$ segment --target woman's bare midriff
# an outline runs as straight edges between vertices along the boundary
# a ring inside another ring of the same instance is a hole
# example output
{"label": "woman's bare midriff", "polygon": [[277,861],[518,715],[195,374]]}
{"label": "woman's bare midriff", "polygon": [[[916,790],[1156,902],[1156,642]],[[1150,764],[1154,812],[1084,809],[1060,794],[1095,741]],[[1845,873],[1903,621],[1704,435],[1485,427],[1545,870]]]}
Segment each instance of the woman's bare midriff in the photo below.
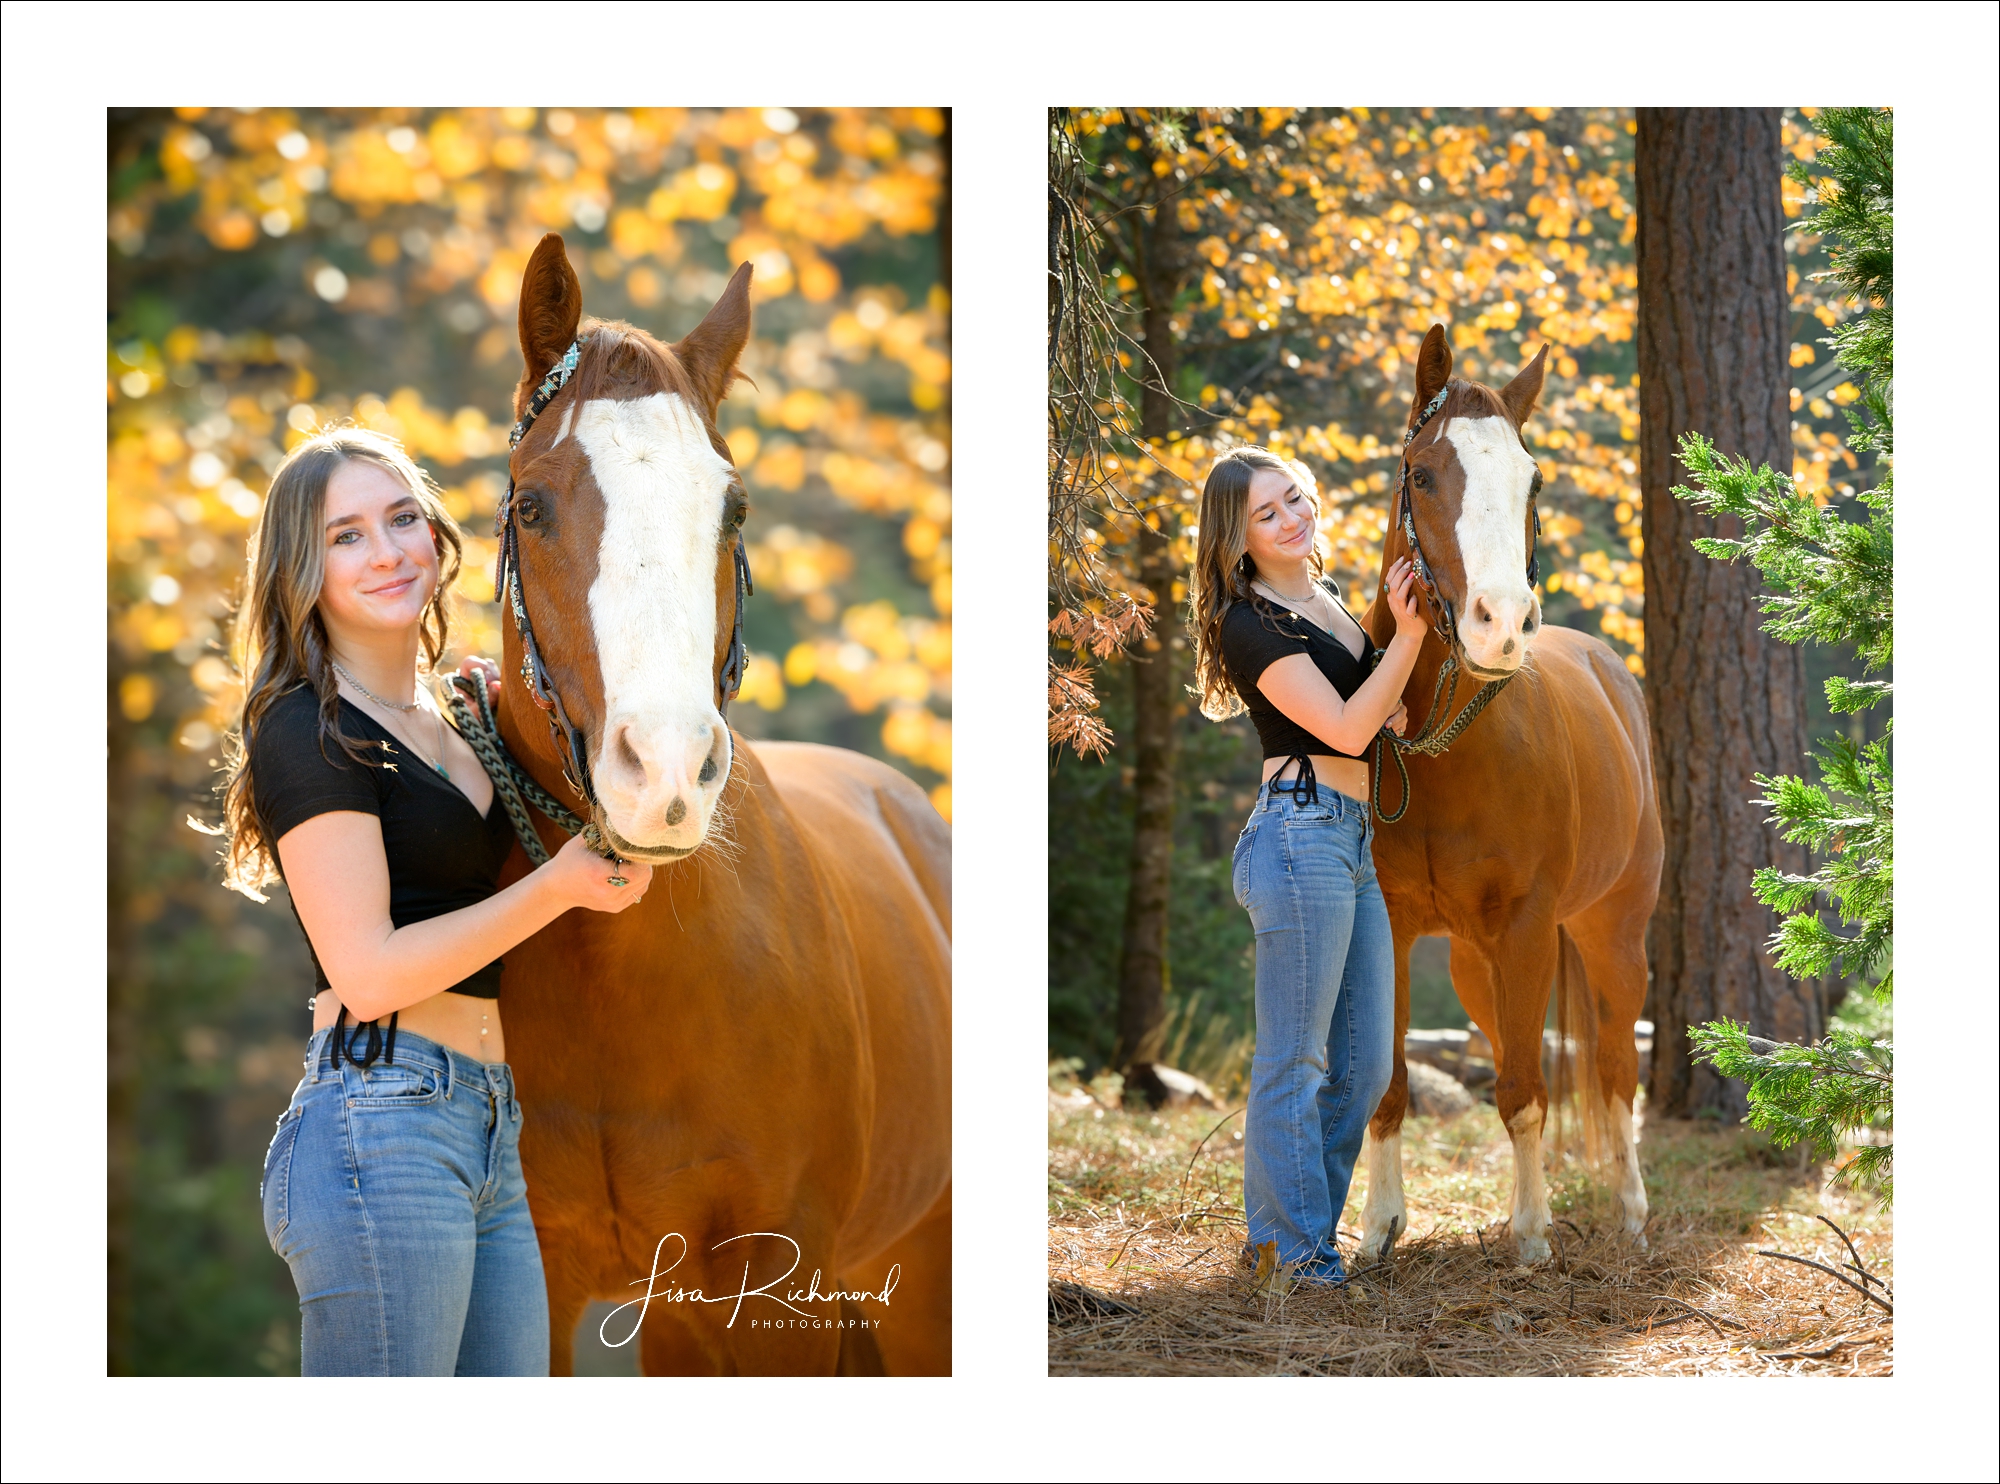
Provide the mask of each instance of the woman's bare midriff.
{"label": "woman's bare midriff", "polygon": [[[399,1033],[414,1033],[485,1063],[505,1061],[504,1038],[498,1000],[444,992],[402,1009],[397,1023]],[[316,998],[313,1023],[315,1031],[333,1026],[341,1005],[334,990],[321,990]],[[347,1028],[351,1034],[354,1022],[350,1014]],[[385,1031],[388,1017],[382,1017]]]}
{"label": "woman's bare midriff", "polygon": [[[1329,755],[1312,755],[1310,759],[1317,784],[1321,787],[1330,787],[1360,802],[1367,802],[1369,795],[1369,774],[1367,764],[1359,759]],[[1281,773],[1288,782],[1294,775],[1297,767],[1289,758],[1275,757],[1264,760],[1263,781],[1269,783]]]}

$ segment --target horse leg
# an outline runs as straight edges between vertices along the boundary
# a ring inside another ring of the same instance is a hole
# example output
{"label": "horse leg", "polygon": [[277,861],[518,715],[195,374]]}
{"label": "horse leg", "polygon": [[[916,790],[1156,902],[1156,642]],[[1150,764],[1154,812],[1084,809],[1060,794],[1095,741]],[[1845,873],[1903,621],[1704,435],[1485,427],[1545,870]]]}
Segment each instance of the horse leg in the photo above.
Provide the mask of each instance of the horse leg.
{"label": "horse leg", "polygon": [[1638,1070],[1633,1028],[1644,1006],[1647,970],[1645,935],[1650,904],[1627,904],[1608,898],[1566,925],[1582,959],[1598,1019],[1595,1087],[1588,1089],[1602,1098],[1609,1125],[1609,1143],[1625,1231],[1644,1247],[1648,1202],[1638,1154],[1634,1109]]}
{"label": "horse leg", "polygon": [[1511,1225],[1523,1264],[1544,1262],[1550,1256],[1549,1230],[1551,1218],[1542,1165],[1543,1132],[1550,1099],[1542,1071],[1543,1030],[1556,963],[1558,939],[1554,923],[1545,916],[1522,917],[1516,926],[1478,953],[1492,985],[1497,1020],[1495,1106],[1510,1135],[1515,1159]]}
{"label": "horse leg", "polygon": [[545,1253],[545,1274],[548,1303],[549,1340],[549,1375],[565,1377],[574,1375],[574,1332],[587,1304],[587,1294],[582,1284],[576,1281],[568,1263],[551,1263]]}
{"label": "horse leg", "polygon": [[[1500,988],[1486,951],[1469,939],[1455,935],[1451,936],[1450,973],[1455,994],[1475,1026],[1485,1036],[1493,1052],[1496,1070],[1508,1064],[1504,1052],[1506,1038],[1500,1016]],[[1537,1129],[1535,1150],[1524,1166],[1520,1136],[1503,1111],[1516,1152],[1514,1219],[1518,1238],[1523,1207],[1531,1212],[1539,1205],[1543,1212],[1543,1231],[1547,1225],[1546,1198],[1541,1192],[1541,1164]],[[1524,1169],[1532,1170],[1533,1190],[1523,1190]],[[1527,1261],[1534,1243],[1522,1243],[1522,1256]]]}
{"label": "horse leg", "polygon": [[1368,1173],[1362,1213],[1363,1231],[1360,1260],[1363,1265],[1387,1260],[1396,1237],[1408,1228],[1402,1171],[1400,1130],[1408,1107],[1408,1079],[1403,1043],[1409,1020],[1409,952],[1416,935],[1401,925],[1393,914],[1395,994],[1392,1080],[1376,1108],[1365,1135],[1362,1156]]}
{"label": "horse leg", "polygon": [[1500,1043],[1495,985],[1481,950],[1468,940],[1453,935],[1450,939],[1450,975],[1454,991],[1468,1017],[1487,1039],[1497,1058]]}
{"label": "horse leg", "polygon": [[[640,1331],[640,1357],[642,1373],[647,1376],[685,1375],[706,1376],[735,1374],[736,1370],[725,1355],[706,1342],[696,1326],[673,1317],[663,1305],[653,1305],[645,1314]],[[621,1314],[614,1324],[625,1319]]]}
{"label": "horse leg", "polygon": [[786,1236],[752,1234],[704,1266],[710,1298],[762,1289],[737,1303],[706,1303],[705,1338],[719,1346],[733,1375],[830,1376],[839,1373],[842,1332],[835,1323],[845,1307],[836,1299],[810,1295],[840,1288],[831,1233],[796,1207],[790,1217],[773,1224],[768,1231]]}
{"label": "horse leg", "polygon": [[[917,1225],[864,1265],[850,1265],[843,1288],[879,1296],[843,1302],[843,1317],[865,1320],[883,1370],[892,1375],[951,1375],[952,1369],[951,1281],[952,1277],[952,1192],[948,1186]],[[879,1297],[894,1272],[893,1286],[885,1303]]]}

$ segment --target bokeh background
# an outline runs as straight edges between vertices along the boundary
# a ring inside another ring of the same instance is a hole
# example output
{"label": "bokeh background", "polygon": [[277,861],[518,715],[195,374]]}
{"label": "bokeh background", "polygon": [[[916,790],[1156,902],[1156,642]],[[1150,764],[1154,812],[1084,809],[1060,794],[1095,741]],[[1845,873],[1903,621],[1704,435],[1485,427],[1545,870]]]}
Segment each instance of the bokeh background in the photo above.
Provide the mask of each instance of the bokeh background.
{"label": "bokeh background", "polygon": [[520,362],[514,321],[521,269],[542,233],[563,232],[590,312],[676,339],[697,323],[739,261],[753,262],[754,335],[721,423],[752,497],[748,550],[758,590],[745,615],[750,667],[731,721],[745,734],[836,743],[886,759],[951,815],[951,633],[949,116],[941,109],[113,110],[110,117],[107,305],[110,1129],[108,1369],[117,1374],[296,1374],[298,1312],[288,1273],[263,1240],[256,1191],[265,1145],[300,1070],[310,969],[281,890],[264,906],[220,889],[215,845],[186,822],[214,819],[221,738],[239,693],[227,652],[227,621],[263,488],[289,443],[340,418],[395,434],[440,484],[468,536],[455,652],[500,652],[490,533]]}

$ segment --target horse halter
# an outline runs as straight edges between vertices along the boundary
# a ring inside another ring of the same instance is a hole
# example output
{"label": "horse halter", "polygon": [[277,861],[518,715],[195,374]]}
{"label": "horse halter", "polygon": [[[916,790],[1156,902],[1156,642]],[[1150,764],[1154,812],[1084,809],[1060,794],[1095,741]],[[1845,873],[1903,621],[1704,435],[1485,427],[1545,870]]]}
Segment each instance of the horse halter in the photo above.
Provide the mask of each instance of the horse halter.
{"label": "horse halter", "polygon": [[[1441,596],[1417,536],[1411,504],[1408,448],[1415,437],[1443,406],[1451,389],[1449,381],[1425,407],[1405,436],[1396,493],[1400,524],[1411,553],[1413,569],[1434,612],[1444,615],[1447,654],[1437,673],[1430,706],[1421,729],[1414,737],[1399,737],[1384,727],[1375,740],[1371,799],[1376,818],[1391,825],[1401,819],[1411,803],[1410,780],[1403,753],[1416,752],[1435,758],[1444,754],[1511,679],[1512,675],[1486,682],[1461,711],[1447,723],[1458,689],[1461,647],[1453,605]],[[1402,801],[1392,815],[1380,807],[1385,747],[1401,774]],[[1538,465],[1529,489],[1536,539],[1542,533],[1536,500],[1543,483]],[[1531,542],[1526,575],[1531,588],[1538,582],[1539,564],[1536,542]]]}
{"label": "horse halter", "polygon": [[[1448,380],[1421,412],[1405,436],[1398,476],[1396,499],[1399,522],[1411,552],[1413,568],[1433,611],[1442,613],[1446,621],[1446,642],[1455,652],[1459,646],[1455,610],[1448,599],[1443,598],[1421,547],[1414,521],[1411,497],[1411,476],[1408,449],[1416,436],[1441,409],[1449,395],[1451,384]],[[1526,572],[1528,584],[1532,589],[1539,581],[1538,543],[1541,531],[1537,498],[1544,482],[1538,462],[1529,491],[1530,509],[1534,519],[1534,538],[1531,542]]]}
{"label": "horse halter", "polygon": [[[577,337],[535,390],[509,437],[510,461],[507,488],[495,514],[496,553],[495,594],[505,594],[524,653],[520,674],[536,706],[550,716],[550,727],[564,760],[564,781],[591,807],[597,804],[589,767],[584,734],[571,722],[539,649],[524,600],[510,454],[575,373],[586,337]],[[728,704],[739,691],[747,659],[742,634],[744,600],[754,592],[742,534],[737,532],[734,546],[735,608],[730,646],[718,684],[718,709],[726,723]]]}

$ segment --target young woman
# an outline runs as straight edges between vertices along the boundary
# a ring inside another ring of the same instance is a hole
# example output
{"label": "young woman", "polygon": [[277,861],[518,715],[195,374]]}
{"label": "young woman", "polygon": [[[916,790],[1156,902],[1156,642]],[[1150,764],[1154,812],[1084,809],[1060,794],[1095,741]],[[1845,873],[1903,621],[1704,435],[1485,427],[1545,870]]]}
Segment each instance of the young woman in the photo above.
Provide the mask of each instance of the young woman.
{"label": "young woman", "polygon": [[246,691],[225,799],[227,884],[252,896],[281,876],[315,962],[314,1027],[301,1080],[268,1151],[261,1191],[268,1239],[290,1266],[301,1300],[304,1374],[547,1374],[546,1290],[517,1151],[521,1115],[505,1053],[498,997],[502,954],[573,907],[619,912],[643,896],[652,873],[641,864],[610,865],[573,838],[549,862],[502,892],[496,884],[513,835],[487,775],[419,678],[446,650],[449,588],[460,566],[460,535],[433,488],[394,440],[352,428],[322,432],[296,447],[274,474],[249,557],[248,593],[237,626]]}
{"label": "young woman", "polygon": [[1386,574],[1396,636],[1380,658],[1323,573],[1313,479],[1304,466],[1255,447],[1241,447],[1216,462],[1203,488],[1191,605],[1202,710],[1214,720],[1248,710],[1264,753],[1262,788],[1233,855],[1233,888],[1255,927],[1256,1038],[1246,1119],[1244,1195],[1251,1250],[1276,1243],[1276,1257],[1306,1281],[1339,1282],[1344,1277],[1334,1238],[1365,1128],[1391,1077],[1394,999],[1391,927],[1374,870],[1366,748],[1385,724],[1400,734],[1406,722],[1400,698],[1426,633],[1405,561]]}

